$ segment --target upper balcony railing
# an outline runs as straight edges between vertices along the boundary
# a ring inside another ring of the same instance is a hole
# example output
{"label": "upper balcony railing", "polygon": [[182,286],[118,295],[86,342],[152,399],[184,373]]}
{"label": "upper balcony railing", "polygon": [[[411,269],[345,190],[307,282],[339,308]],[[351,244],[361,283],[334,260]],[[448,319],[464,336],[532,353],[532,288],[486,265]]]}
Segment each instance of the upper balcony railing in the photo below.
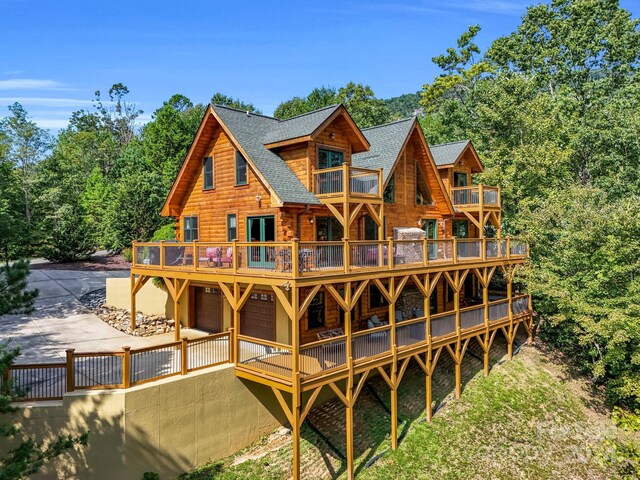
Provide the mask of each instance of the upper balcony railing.
{"label": "upper balcony railing", "polygon": [[382,170],[375,170],[353,167],[349,165],[340,166],[326,169],[316,170],[313,173],[313,193],[321,198],[326,197],[333,197],[344,198],[344,196],[351,197],[367,197],[381,199],[382,195],[380,186],[382,183]]}
{"label": "upper balcony railing", "polygon": [[451,189],[451,196],[452,202],[455,207],[495,207],[499,208],[501,203],[500,192],[500,188],[498,187],[479,185],[473,185],[475,186],[461,187],[456,187]]}
{"label": "upper balcony railing", "polygon": [[139,269],[178,271],[193,271],[205,273],[286,277],[311,277],[329,274],[348,274],[356,272],[415,268],[463,263],[480,263],[498,260],[520,260],[528,258],[529,248],[527,242],[508,238],[460,239],[441,239],[366,241],[356,240],[310,242],[293,240],[289,242],[223,242],[215,243],[193,242],[181,242],[133,243],[133,267]]}

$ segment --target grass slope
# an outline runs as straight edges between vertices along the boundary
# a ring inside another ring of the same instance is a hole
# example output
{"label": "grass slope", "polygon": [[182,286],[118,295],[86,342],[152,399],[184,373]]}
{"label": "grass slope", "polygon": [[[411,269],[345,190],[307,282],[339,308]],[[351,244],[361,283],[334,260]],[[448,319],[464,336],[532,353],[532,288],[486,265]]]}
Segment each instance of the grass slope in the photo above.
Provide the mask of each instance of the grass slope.
{"label": "grass slope", "polygon": [[[605,466],[600,459],[611,451],[605,440],[615,438],[619,434],[611,423],[600,398],[592,394],[583,380],[572,375],[567,367],[542,349],[526,347],[513,361],[496,364],[486,379],[478,369],[469,377],[460,400],[451,400],[450,392],[445,406],[439,410],[431,424],[425,423],[415,413],[401,418],[400,432],[407,427],[409,431],[396,452],[389,451],[369,468],[363,468],[365,461],[388,447],[388,419],[371,405],[357,403],[362,415],[360,425],[379,424],[375,429],[356,440],[356,468],[358,479],[486,479],[601,479],[618,478],[614,469]],[[291,444],[287,435],[273,435],[231,458],[210,464],[180,477],[181,480],[266,479],[290,478],[291,470]],[[343,463],[316,434],[304,426],[302,445],[303,478],[344,478]],[[410,381],[405,391],[405,398],[422,396]],[[339,449],[343,448],[338,436],[329,432],[329,437]],[[365,443],[369,441],[368,449],[358,448],[358,442]],[[330,416],[332,407],[321,407]],[[402,410],[402,392],[399,401]]]}

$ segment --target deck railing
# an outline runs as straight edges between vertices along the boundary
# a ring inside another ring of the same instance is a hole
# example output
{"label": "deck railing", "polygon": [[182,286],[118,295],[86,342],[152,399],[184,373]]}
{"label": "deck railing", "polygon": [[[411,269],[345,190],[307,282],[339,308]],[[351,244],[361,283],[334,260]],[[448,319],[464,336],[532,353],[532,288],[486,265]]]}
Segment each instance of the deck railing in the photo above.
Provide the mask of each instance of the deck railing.
{"label": "deck railing", "polygon": [[[124,389],[167,377],[186,374],[192,371],[234,361],[233,350],[237,348],[237,367],[289,382],[293,377],[293,346],[242,335],[234,335],[231,328],[228,332],[136,349],[125,347],[117,352],[78,353],[71,349],[67,351],[66,362],[29,365],[13,365],[0,380],[5,386],[8,382],[22,400],[48,400],[61,399],[65,393],[76,390],[116,388]],[[347,368],[347,335],[343,335],[300,346],[298,369],[300,376],[306,379]],[[351,349],[353,361],[357,364],[392,354],[392,326],[385,325],[356,332],[351,335]],[[396,348],[401,349],[416,347],[427,342],[427,317],[400,321],[395,325]],[[431,315],[430,333],[433,341],[457,334],[456,312],[451,311]],[[462,332],[484,325],[485,304],[481,304],[460,309],[460,328]],[[487,303],[489,322],[509,320],[509,299],[505,298]],[[514,295],[511,301],[513,318],[531,313],[529,295]]]}
{"label": "deck railing", "polygon": [[232,331],[191,339],[184,338],[180,341],[162,344],[150,347],[134,349],[127,347],[115,352],[76,352],[72,349],[67,350],[66,362],[34,364],[36,365],[20,364],[11,366],[2,381],[3,385],[9,381],[11,390],[22,400],[54,400],[61,399],[65,393],[77,390],[100,389],[122,389],[175,375],[184,375],[192,371],[225,363],[231,362]]}
{"label": "deck railing", "polygon": [[475,206],[500,207],[500,188],[491,186],[479,185],[473,185],[475,186],[457,187],[451,188],[451,199],[454,206]]}
{"label": "deck railing", "polygon": [[381,198],[381,170],[376,170],[353,167],[349,165],[344,165],[336,167],[316,170],[313,171],[313,193],[321,198],[326,197],[364,197]]}
{"label": "deck railing", "polygon": [[499,259],[523,259],[529,256],[529,245],[522,240],[486,238],[482,239],[449,238],[441,239],[364,241],[355,240],[312,242],[294,240],[289,242],[185,242],[133,243],[133,264],[134,268],[176,271],[192,271],[204,273],[219,273],[283,277],[295,277],[316,276],[326,273],[348,273],[364,269],[380,270],[402,268],[413,268],[422,266],[491,261]]}

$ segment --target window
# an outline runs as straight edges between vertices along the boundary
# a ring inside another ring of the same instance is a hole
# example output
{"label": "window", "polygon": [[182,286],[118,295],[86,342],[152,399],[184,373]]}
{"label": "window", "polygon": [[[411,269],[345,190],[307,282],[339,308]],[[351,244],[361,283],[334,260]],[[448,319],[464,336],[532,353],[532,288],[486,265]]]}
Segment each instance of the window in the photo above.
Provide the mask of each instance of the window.
{"label": "window", "polygon": [[237,218],[235,214],[227,214],[227,241],[230,242],[237,239]]}
{"label": "window", "polygon": [[188,217],[183,217],[183,230],[184,234],[183,237],[183,241],[187,242],[194,241],[198,240],[198,216],[192,216]]}
{"label": "window", "polygon": [[385,189],[383,194],[383,198],[385,203],[394,203],[395,201],[395,172],[390,178]]}
{"label": "window", "polygon": [[433,199],[427,185],[421,172],[418,166],[416,164],[416,205],[433,205]]}
{"label": "window", "polygon": [[452,225],[452,235],[459,238],[468,238],[469,231],[468,228],[468,221],[464,220],[453,220]]}
{"label": "window", "polygon": [[247,170],[247,162],[243,155],[237,150],[236,155],[235,163],[236,169],[235,182],[236,186],[247,185],[248,181]]}
{"label": "window", "polygon": [[437,303],[437,292],[435,291],[431,294],[430,299],[430,313],[433,314],[437,313],[438,308]]}
{"label": "window", "polygon": [[323,169],[341,166],[344,162],[344,153],[340,151],[337,151],[325,149],[318,149],[318,168]]}
{"label": "window", "polygon": [[206,190],[210,190],[214,188],[214,172],[213,157],[209,156],[203,158],[203,188]]}
{"label": "window", "polygon": [[369,305],[370,309],[380,308],[389,305],[385,297],[380,291],[376,285],[369,285]]}
{"label": "window", "polygon": [[369,214],[363,217],[363,226],[364,234],[363,236],[364,240],[378,240],[378,225]]}
{"label": "window", "polygon": [[463,187],[467,186],[468,182],[468,178],[467,173],[461,172],[454,172],[454,186],[457,187]]}
{"label": "window", "polygon": [[318,292],[315,296],[310,305],[308,309],[308,328],[309,330],[317,328],[324,327],[325,323],[325,311],[324,292]]}
{"label": "window", "polygon": [[316,217],[316,241],[340,241],[344,237],[342,224],[334,217]]}

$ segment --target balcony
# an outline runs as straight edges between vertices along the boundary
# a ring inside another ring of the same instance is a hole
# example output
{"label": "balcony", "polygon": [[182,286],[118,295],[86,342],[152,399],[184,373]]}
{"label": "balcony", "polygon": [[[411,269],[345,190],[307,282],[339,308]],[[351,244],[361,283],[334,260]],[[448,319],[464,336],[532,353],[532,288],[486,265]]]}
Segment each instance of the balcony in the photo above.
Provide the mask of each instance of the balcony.
{"label": "balcony", "polygon": [[194,242],[181,242],[133,243],[133,268],[135,272],[144,274],[145,270],[154,271],[154,275],[159,275],[163,272],[181,271],[228,275],[242,275],[268,277],[303,278],[403,269],[425,270],[425,268],[459,264],[479,264],[498,261],[523,261],[528,258],[529,248],[526,242],[511,238],[457,239],[441,239],[368,241],[304,242],[295,240],[288,242],[222,242],[216,243]]}
{"label": "balcony", "polygon": [[375,170],[353,167],[349,165],[343,165],[338,167],[318,170],[313,171],[313,193],[324,203],[336,203],[343,202],[346,198],[358,201],[382,201],[382,193],[381,189],[382,181],[382,170]]}
{"label": "balcony", "polygon": [[493,209],[500,210],[501,206],[500,187],[477,185],[466,187],[456,187],[451,189],[450,196],[455,209],[460,211],[467,210]]}
{"label": "balcony", "polygon": [[[517,295],[512,298],[510,316],[508,297],[485,304],[460,309],[459,324],[455,311],[451,311],[402,321],[395,324],[355,332],[351,334],[318,341],[300,346],[297,363],[302,383],[313,382],[325,376],[337,376],[349,370],[347,351],[350,350],[355,368],[374,360],[383,362],[385,358],[391,361],[394,355],[394,337],[397,355],[401,356],[427,348],[430,334],[432,345],[442,345],[454,342],[458,335],[469,337],[486,328],[495,329],[512,318],[517,321],[531,314],[529,295]],[[293,370],[293,346],[263,340],[257,338],[238,335],[236,348],[238,352],[238,368],[278,381],[290,382],[297,375]],[[487,311],[487,324],[485,324],[485,307]],[[395,335],[391,334],[395,327]]]}

